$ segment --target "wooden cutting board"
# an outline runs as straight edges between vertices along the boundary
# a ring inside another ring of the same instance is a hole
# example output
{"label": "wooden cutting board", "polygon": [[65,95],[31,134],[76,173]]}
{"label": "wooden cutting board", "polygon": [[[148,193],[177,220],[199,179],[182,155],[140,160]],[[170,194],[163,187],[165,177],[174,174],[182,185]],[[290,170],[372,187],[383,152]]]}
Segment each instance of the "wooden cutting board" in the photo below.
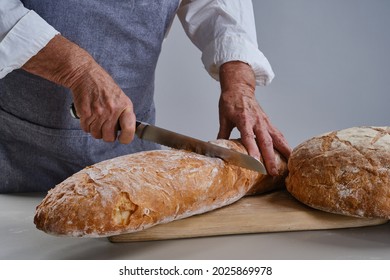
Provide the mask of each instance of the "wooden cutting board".
{"label": "wooden cutting board", "polygon": [[233,204],[204,214],[194,216],[184,219],[175,221],[165,224],[161,224],[139,232],[108,237],[111,242],[128,242],[199,237],[224,235],[289,231],[312,230],[344,228],[370,226],[384,224],[389,220],[379,219],[367,219],[351,217],[324,212],[309,207],[299,202],[286,191],[278,191],[272,193],[261,195],[245,197]]}

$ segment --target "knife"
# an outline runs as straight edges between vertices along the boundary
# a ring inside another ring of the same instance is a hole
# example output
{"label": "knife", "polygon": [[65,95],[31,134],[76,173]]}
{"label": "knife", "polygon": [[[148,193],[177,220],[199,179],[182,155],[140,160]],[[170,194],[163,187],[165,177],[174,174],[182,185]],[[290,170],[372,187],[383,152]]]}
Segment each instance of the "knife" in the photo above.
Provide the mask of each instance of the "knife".
{"label": "knife", "polygon": [[[171,131],[149,124],[144,122],[136,121],[136,135],[141,139],[149,141],[166,146],[171,148],[191,151],[203,155],[216,158],[220,158],[229,163],[264,174],[267,174],[266,170],[262,162],[251,156],[232,150],[207,142],[194,138]],[[78,118],[74,105],[73,103],[69,109],[73,118]]]}

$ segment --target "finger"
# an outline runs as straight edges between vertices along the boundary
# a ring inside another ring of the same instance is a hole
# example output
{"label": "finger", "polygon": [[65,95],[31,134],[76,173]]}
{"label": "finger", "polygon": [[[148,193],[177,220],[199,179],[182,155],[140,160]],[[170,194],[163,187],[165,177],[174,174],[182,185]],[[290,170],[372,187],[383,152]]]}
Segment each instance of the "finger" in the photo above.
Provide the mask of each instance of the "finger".
{"label": "finger", "polygon": [[228,125],[226,121],[222,121],[221,119],[220,124],[220,126],[219,131],[217,137],[217,139],[229,139],[232,131],[234,127],[230,125]]}
{"label": "finger", "polygon": [[96,120],[95,120],[90,123],[89,126],[88,131],[94,138],[98,139],[101,139],[102,137],[102,125]]}
{"label": "finger", "polygon": [[271,176],[275,176],[278,175],[278,171],[276,163],[274,148],[272,138],[267,129],[263,128],[256,130],[256,135],[257,145],[259,146],[267,171]]}
{"label": "finger", "polygon": [[287,159],[288,159],[292,151],[292,150],[287,141],[281,132],[277,130],[271,134],[273,141],[275,149],[280,152],[281,155]]}
{"label": "finger", "polygon": [[255,135],[253,132],[253,128],[252,131],[247,131],[241,132],[241,141],[244,146],[246,149],[249,155],[257,159],[260,159],[260,152],[256,142]]}
{"label": "finger", "polygon": [[117,136],[117,130],[116,125],[117,121],[116,117],[114,122],[114,120],[109,121],[108,119],[107,121],[103,123],[102,130],[102,137],[105,142],[113,142],[116,140]]}
{"label": "finger", "polygon": [[103,125],[105,121],[105,118],[103,114],[104,112],[103,108],[96,106],[94,107],[90,107],[91,116],[86,118],[85,121],[85,126],[87,126],[87,132],[89,132],[94,138],[98,139],[102,139],[103,135],[102,130]]}
{"label": "finger", "polygon": [[134,113],[132,109],[128,107],[122,113],[119,118],[119,122],[121,129],[121,131],[119,137],[119,142],[123,144],[127,144],[133,141],[135,132],[135,125],[136,119]]}

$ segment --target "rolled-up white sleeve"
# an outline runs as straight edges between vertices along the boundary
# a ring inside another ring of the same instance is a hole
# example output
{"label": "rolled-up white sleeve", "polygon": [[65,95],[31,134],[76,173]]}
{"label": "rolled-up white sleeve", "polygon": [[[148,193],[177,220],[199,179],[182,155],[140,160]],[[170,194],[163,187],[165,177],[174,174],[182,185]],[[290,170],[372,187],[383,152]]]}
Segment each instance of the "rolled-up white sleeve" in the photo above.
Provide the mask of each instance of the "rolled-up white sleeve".
{"label": "rolled-up white sleeve", "polygon": [[21,68],[30,58],[39,52],[58,32],[35,12],[31,10],[26,9],[19,0],[0,0],[0,79],[4,77],[15,69]]}
{"label": "rolled-up white sleeve", "polygon": [[266,85],[270,83],[274,77],[274,73],[269,62],[262,52],[258,48],[254,15],[252,1],[248,0],[233,1],[231,0],[182,0],[177,13],[180,20],[186,33],[191,40],[202,52],[202,61],[206,69],[211,76],[217,80],[219,79],[219,67],[225,62],[237,60],[242,61],[249,64],[255,72],[257,85]]}

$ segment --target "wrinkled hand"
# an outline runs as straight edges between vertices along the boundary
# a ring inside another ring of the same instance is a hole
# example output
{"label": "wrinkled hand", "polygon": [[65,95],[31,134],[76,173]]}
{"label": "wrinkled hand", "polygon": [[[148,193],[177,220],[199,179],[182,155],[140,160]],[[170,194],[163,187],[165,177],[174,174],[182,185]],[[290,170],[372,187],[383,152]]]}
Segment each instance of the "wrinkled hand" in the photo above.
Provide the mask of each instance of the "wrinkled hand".
{"label": "wrinkled hand", "polygon": [[250,155],[256,158],[262,156],[267,170],[269,174],[274,176],[278,174],[275,158],[275,154],[274,149],[278,150],[286,159],[290,156],[291,149],[281,132],[272,125],[268,117],[257,102],[255,95],[255,89],[256,83],[254,74],[250,66],[242,62],[232,61],[222,65],[220,69],[221,95],[219,103],[219,116],[220,126],[218,138],[229,139],[232,129],[237,127],[241,135],[241,140]]}
{"label": "wrinkled hand", "polygon": [[22,68],[29,72],[71,89],[73,94],[75,108],[80,119],[80,125],[84,131],[90,133],[95,138],[110,142],[115,141],[117,137],[118,125],[121,129],[119,137],[119,141],[125,144],[129,143],[133,140],[135,131],[135,123],[136,119],[133,110],[133,105],[131,101],[124,93],[105,70],[95,62],[95,60],[84,50],[60,35],[57,35],[36,55],[29,60]]}
{"label": "wrinkled hand", "polygon": [[129,143],[134,139],[135,116],[133,110],[133,105],[131,101],[116,84],[110,76],[97,64],[93,63],[92,65],[83,66],[87,68],[82,72],[83,74],[76,78],[74,83],[70,87],[74,97],[74,102],[77,113],[80,118],[80,124],[83,130],[89,133],[96,139],[102,139],[108,142],[112,142],[116,140],[119,125],[121,129],[119,137],[120,143]]}

